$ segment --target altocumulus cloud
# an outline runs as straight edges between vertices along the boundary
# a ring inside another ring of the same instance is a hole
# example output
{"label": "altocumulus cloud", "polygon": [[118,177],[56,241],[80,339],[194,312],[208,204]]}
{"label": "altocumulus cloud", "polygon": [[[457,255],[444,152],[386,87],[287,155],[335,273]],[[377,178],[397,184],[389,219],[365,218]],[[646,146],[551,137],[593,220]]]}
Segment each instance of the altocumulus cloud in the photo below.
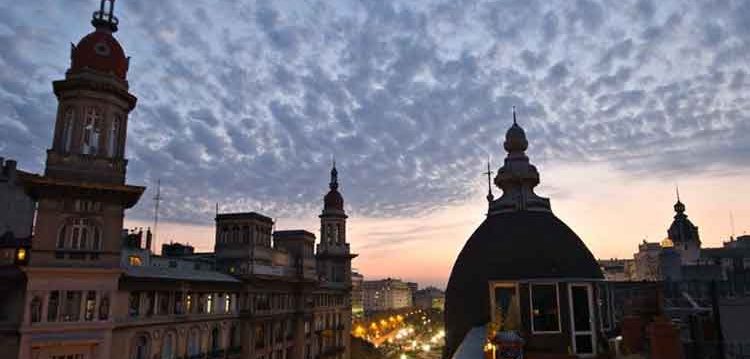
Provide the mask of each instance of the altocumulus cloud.
{"label": "altocumulus cloud", "polygon": [[[521,121],[534,141],[530,151],[536,162],[607,162],[626,174],[652,173],[667,176],[676,172],[741,170],[750,167],[750,143],[743,136],[750,131],[747,64],[750,52],[750,5],[747,1],[435,1],[290,1],[222,2],[117,1],[122,30],[117,34],[132,59],[129,80],[140,101],[130,120],[128,148],[130,182],[153,186],[159,177],[165,185],[164,217],[169,220],[206,223],[215,201],[230,209],[263,209],[272,214],[290,216],[315,213],[324,190],[330,157],[336,155],[348,204],[359,216],[411,216],[464,200],[476,187],[483,160],[491,154],[499,166],[501,138],[509,122],[509,107],[517,105]],[[39,171],[50,139],[56,103],[49,82],[62,77],[68,64],[68,44],[90,31],[87,22],[95,0],[17,2],[3,0],[0,7],[0,154],[19,159],[24,168]],[[130,215],[140,219],[149,216],[150,201],[144,200]]]}

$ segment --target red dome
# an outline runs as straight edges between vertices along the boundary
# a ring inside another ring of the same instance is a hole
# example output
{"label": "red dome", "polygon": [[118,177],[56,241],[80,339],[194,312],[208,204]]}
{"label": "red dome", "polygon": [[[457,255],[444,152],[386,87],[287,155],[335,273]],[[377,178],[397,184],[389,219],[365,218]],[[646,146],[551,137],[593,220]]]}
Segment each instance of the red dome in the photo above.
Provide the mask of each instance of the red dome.
{"label": "red dome", "polygon": [[97,30],[84,37],[72,51],[72,59],[71,70],[79,70],[87,68],[106,73],[111,73],[123,80],[125,80],[128,67],[128,61],[122,48],[119,43],[110,32],[102,30]]}
{"label": "red dome", "polygon": [[342,195],[335,189],[333,189],[327,193],[324,198],[324,209],[332,209],[344,211],[343,210],[344,203]]}

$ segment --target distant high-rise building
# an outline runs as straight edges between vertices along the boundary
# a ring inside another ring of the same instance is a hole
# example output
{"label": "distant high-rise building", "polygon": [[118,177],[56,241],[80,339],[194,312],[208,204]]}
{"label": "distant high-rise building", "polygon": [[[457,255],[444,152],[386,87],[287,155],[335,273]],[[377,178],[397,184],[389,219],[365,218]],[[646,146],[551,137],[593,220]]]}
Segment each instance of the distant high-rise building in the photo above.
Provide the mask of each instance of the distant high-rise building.
{"label": "distant high-rise building", "polygon": [[364,276],[358,273],[353,271],[351,276],[352,288],[351,292],[352,314],[353,316],[357,317],[362,315],[364,311],[364,292],[363,288]]}
{"label": "distant high-rise building", "polygon": [[445,292],[437,288],[433,287],[428,287],[417,291],[415,294],[414,306],[423,309],[433,309],[444,310]]}
{"label": "distant high-rise building", "polygon": [[398,309],[412,307],[412,300],[411,291],[408,284],[398,279],[387,278],[387,279],[368,281],[364,281],[363,285],[364,297],[364,309],[366,312]]}

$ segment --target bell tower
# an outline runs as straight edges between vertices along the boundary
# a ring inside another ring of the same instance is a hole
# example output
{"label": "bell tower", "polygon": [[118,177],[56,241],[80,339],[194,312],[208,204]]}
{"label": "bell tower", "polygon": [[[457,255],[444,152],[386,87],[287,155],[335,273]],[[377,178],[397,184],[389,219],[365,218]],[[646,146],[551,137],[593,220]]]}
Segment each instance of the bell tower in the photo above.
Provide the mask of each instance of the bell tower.
{"label": "bell tower", "polygon": [[320,217],[320,242],[317,249],[318,272],[325,281],[334,284],[351,284],[351,261],[356,255],[350,253],[350,247],[346,237],[346,221],[348,217],[345,212],[343,198],[338,189],[338,173],[334,160],[330,175],[329,191],[324,198],[324,207]]}
{"label": "bell tower", "polygon": [[125,209],[135,205],[145,188],[125,184],[127,160],[124,158],[128,115],[136,106],[136,97],[130,93],[127,78],[129,59],[113,34],[117,31],[118,19],[114,15],[114,0],[101,0],[99,9],[93,13],[92,22],[95,30],[85,36],[75,45],[71,45],[71,62],[64,79],[53,82],[53,89],[58,101],[58,108],[52,145],[48,150],[44,175],[31,177],[26,181],[29,192],[39,200],[31,261],[31,265],[52,266],[94,266],[115,267],[119,261],[120,237]]}

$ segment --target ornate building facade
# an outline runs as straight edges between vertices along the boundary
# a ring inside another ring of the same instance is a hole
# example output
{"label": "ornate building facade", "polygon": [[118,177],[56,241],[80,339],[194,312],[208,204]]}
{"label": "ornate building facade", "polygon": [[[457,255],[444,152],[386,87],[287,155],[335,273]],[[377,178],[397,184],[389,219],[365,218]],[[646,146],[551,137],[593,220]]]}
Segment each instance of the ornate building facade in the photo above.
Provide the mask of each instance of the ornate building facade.
{"label": "ornate building facade", "polygon": [[20,173],[17,180],[37,204],[33,236],[27,253],[25,246],[10,252],[24,260],[0,262],[0,343],[5,357],[26,359],[161,358],[235,358],[276,359],[349,358],[349,335],[351,323],[351,255],[346,236],[346,218],[335,165],[331,173],[331,183],[321,215],[320,242],[315,250],[316,235],[303,230],[273,231],[273,219],[258,213],[216,213],[215,252],[194,253],[190,247],[174,244],[166,245],[161,256],[152,253],[150,231],[123,232],[124,210],[135,205],[146,188],[127,184],[125,150],[128,116],[136,104],[136,97],[130,93],[127,78],[129,59],[114,36],[119,22],[113,14],[114,0],[103,0],[91,23],[96,29],[71,48],[71,65],[63,80],[52,83],[59,103],[52,146],[48,151],[44,175]]}

